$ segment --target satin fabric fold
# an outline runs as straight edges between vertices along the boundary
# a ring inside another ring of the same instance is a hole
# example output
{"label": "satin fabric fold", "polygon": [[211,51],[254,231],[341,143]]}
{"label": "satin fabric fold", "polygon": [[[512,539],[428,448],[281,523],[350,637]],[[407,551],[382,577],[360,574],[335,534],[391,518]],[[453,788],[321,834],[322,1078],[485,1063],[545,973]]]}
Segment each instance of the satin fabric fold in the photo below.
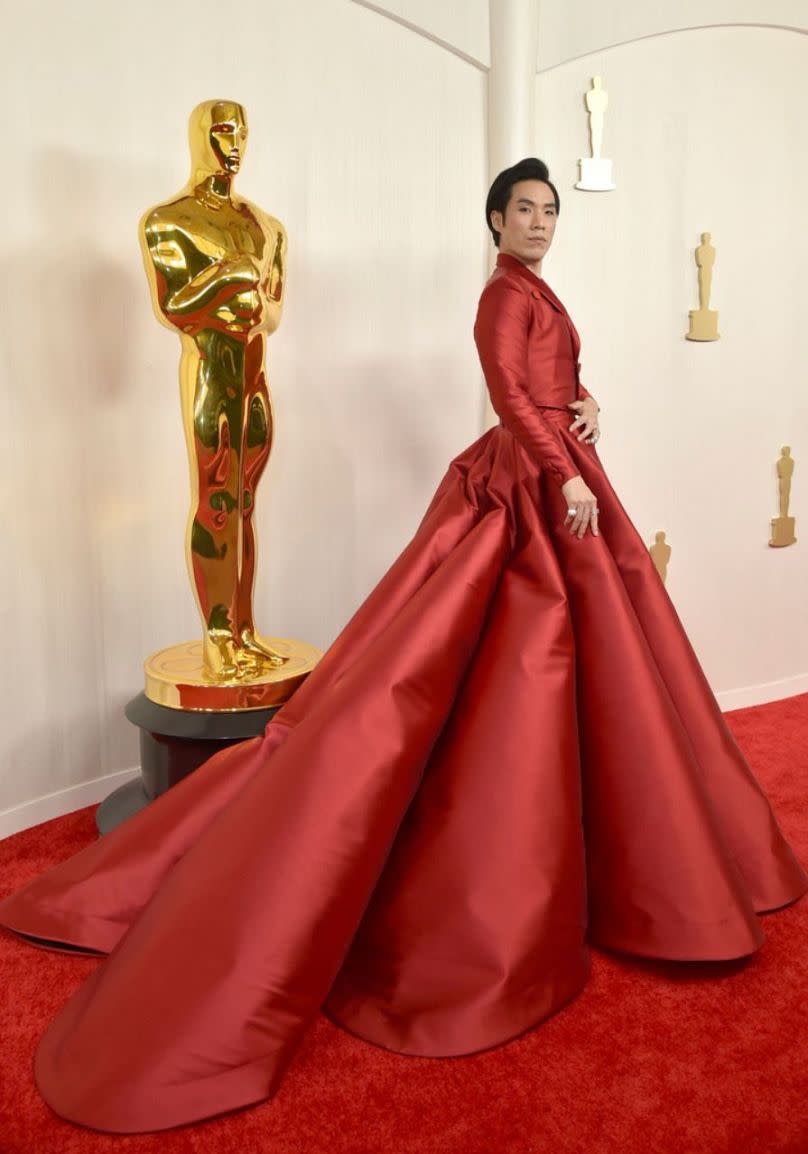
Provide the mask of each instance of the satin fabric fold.
{"label": "satin fabric fold", "polygon": [[808,883],[721,716],[652,562],[608,483],[593,447],[580,444],[557,415],[559,435],[601,503],[601,537],[574,538],[563,529],[563,497],[506,429],[492,429],[452,463],[414,539],[297,694],[258,739],[227,749],[139,815],[1,904],[2,922],[21,933],[111,954],[53,1022],[37,1051],[36,1080],[47,1101],[64,1117],[99,1129],[126,1132],[169,1127],[261,1100],[273,1092],[308,1022],[321,1006],[346,1029],[403,1054],[464,1054],[508,1040],[562,1007],[587,980],[589,942],[656,958],[719,959],[748,955],[763,941],[757,914],[800,897]]}
{"label": "satin fabric fold", "polygon": [[[580,394],[577,334],[556,295],[513,258],[502,256],[482,299],[476,334],[487,379],[503,420],[452,461],[414,537],[263,737],[226,749],[122,826],[0,903],[0,923],[39,942],[110,954],[51,1024],[36,1053],[35,1074],[43,1098],[64,1118],[113,1133],[161,1130],[253,1103],[272,1095],[307,1025],[320,1008],[353,1033],[402,1054],[460,1055],[501,1044],[561,1009],[586,983],[591,944],[649,957],[715,961],[747,956],[764,941],[757,913],[787,905],[808,890],[808,882],[728,728],[646,549],[608,481],[596,451],[570,433],[567,402]],[[579,473],[599,499],[601,534],[578,539],[564,528],[566,505],[559,482]]]}

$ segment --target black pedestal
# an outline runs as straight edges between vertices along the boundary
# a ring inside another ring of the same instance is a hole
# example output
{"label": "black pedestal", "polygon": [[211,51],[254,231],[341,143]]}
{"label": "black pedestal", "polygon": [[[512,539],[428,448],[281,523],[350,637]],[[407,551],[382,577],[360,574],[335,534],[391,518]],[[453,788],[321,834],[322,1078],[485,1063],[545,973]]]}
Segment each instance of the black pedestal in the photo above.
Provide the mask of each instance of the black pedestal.
{"label": "black pedestal", "polygon": [[101,803],[96,814],[96,824],[100,834],[108,832],[193,771],[220,749],[260,734],[279,707],[257,710],[220,713],[180,710],[157,705],[141,693],[126,705],[125,714],[140,730],[141,776],[118,788]]}

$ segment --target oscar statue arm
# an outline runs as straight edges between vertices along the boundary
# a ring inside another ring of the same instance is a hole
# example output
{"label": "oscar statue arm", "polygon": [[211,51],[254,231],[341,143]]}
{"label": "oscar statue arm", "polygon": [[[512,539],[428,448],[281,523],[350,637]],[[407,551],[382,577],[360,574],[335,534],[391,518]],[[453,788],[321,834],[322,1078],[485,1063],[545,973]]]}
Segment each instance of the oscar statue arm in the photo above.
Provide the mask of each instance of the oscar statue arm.
{"label": "oscar statue arm", "polygon": [[263,327],[270,333],[277,329],[281,321],[286,281],[288,238],[281,221],[262,212],[262,224],[270,243],[271,253],[263,284],[266,306],[266,319]]}
{"label": "oscar statue arm", "polygon": [[[230,259],[217,260],[207,264],[194,275],[191,271],[194,250],[181,230],[170,224],[155,221],[152,217],[145,220],[141,227],[141,241],[155,300],[164,316],[179,318],[218,306],[246,287],[256,287],[259,280],[259,273],[254,260],[246,256]],[[191,251],[189,260],[188,246]]]}
{"label": "oscar statue arm", "polygon": [[211,306],[216,306],[230,299],[235,291],[241,291],[246,287],[257,287],[259,275],[254,262],[249,257],[243,256],[236,259],[221,260],[209,265],[179,289],[167,297],[165,306],[168,312],[179,315],[186,315]]}

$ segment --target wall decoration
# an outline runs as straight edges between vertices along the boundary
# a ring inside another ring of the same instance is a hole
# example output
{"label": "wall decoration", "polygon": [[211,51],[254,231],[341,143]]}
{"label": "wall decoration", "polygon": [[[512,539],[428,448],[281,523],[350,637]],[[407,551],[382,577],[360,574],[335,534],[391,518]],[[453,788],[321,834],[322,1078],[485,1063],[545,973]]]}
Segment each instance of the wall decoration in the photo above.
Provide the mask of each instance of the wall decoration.
{"label": "wall decoration", "polygon": [[652,560],[657,571],[664,585],[666,581],[668,564],[672,553],[672,547],[666,542],[666,535],[664,531],[658,531],[655,536],[655,542],[649,549]]}
{"label": "wall decoration", "polygon": [[586,94],[585,98],[589,119],[589,126],[592,157],[579,159],[580,178],[575,187],[585,191],[609,191],[615,188],[612,178],[612,161],[601,156],[604,118],[608,102],[608,94],[602,86],[602,80],[599,75],[592,78],[592,87]]}
{"label": "wall decoration", "polygon": [[687,340],[698,341],[714,341],[720,338],[718,330],[718,312],[709,308],[712,282],[712,272],[715,261],[716,251],[711,242],[711,234],[707,232],[701,234],[701,243],[695,250],[695,259],[698,270],[699,309],[689,311],[690,327],[685,335]]}
{"label": "wall decoration", "polygon": [[768,545],[775,548],[788,546],[796,543],[795,530],[795,518],[788,515],[792,477],[795,463],[789,446],[782,446],[781,454],[776,464],[776,469],[778,480],[779,502],[779,516],[771,520],[772,535]]}

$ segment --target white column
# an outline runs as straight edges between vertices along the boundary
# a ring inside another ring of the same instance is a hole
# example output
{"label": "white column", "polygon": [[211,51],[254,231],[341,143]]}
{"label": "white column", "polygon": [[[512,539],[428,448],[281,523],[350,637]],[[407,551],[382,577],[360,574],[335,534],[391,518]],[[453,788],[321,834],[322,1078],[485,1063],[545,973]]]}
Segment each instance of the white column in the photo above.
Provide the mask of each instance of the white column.
{"label": "white column", "polygon": [[[489,179],[493,180],[500,171],[521,159],[535,154],[535,84],[538,38],[538,0],[489,0],[490,40],[490,67],[488,79],[488,157]],[[482,401],[482,417],[483,429],[490,427],[497,419],[485,389]],[[492,265],[496,250],[491,244],[490,259]]]}
{"label": "white column", "polygon": [[491,180],[502,169],[535,152],[535,84],[538,38],[538,0],[489,0],[490,38],[490,67],[488,85],[488,150],[489,172]]}

